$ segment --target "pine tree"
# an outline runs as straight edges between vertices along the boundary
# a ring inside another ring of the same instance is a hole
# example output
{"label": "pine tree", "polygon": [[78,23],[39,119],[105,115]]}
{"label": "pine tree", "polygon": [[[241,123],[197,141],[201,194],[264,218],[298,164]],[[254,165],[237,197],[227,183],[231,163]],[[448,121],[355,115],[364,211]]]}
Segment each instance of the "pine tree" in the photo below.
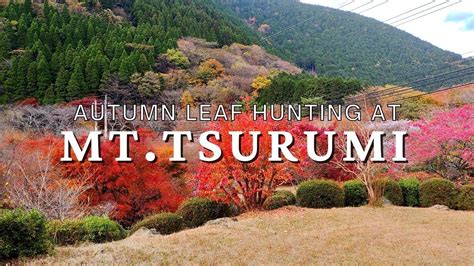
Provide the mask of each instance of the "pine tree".
{"label": "pine tree", "polygon": [[33,96],[37,88],[37,72],[36,74],[37,68],[37,64],[36,62],[32,62],[29,66],[28,68],[27,77],[27,90],[30,94],[28,95]]}
{"label": "pine tree", "polygon": [[69,77],[68,71],[63,67],[61,67],[57,75],[56,81],[55,84],[55,93],[58,100],[59,101],[63,101],[67,99],[67,91],[68,87]]}
{"label": "pine tree", "polygon": [[37,88],[38,88],[35,94],[35,96],[39,99],[41,99],[44,95],[45,91],[50,87],[51,83],[51,76],[48,63],[45,56],[41,54],[38,56],[37,75]]}
{"label": "pine tree", "polygon": [[45,104],[53,104],[57,102],[57,99],[55,94],[54,87],[52,84],[45,92],[42,102]]}
{"label": "pine tree", "polygon": [[131,55],[121,62],[119,70],[119,76],[122,80],[127,81],[129,80],[130,76],[136,72],[136,65],[133,60],[133,55]]}
{"label": "pine tree", "polygon": [[16,56],[12,61],[12,66],[8,72],[6,76],[5,86],[7,91],[12,94],[8,96],[11,100],[12,99],[16,100],[19,97],[13,92],[17,91],[18,79],[17,81],[18,74],[17,76],[19,64],[19,61]]}
{"label": "pine tree", "polygon": [[93,92],[97,90],[99,86],[100,82],[99,70],[98,67],[97,60],[96,60],[92,58],[87,61],[85,70],[87,82],[89,87],[89,92]]}
{"label": "pine tree", "polygon": [[29,13],[30,15],[33,11],[32,4],[31,0],[25,0],[23,4],[23,12],[25,13]]}
{"label": "pine tree", "polygon": [[138,72],[143,73],[150,70],[150,66],[148,62],[147,58],[144,54],[140,54],[138,59],[137,70]]}
{"label": "pine tree", "polygon": [[84,82],[84,77],[82,69],[82,67],[79,62],[77,62],[74,67],[74,69],[70,79],[68,83],[67,90],[66,100],[70,101],[81,97],[85,96],[84,90],[86,86]]}
{"label": "pine tree", "polygon": [[0,31],[0,59],[3,58],[7,58],[8,54],[10,50],[10,40],[8,35],[6,32],[2,31],[1,33]]}
{"label": "pine tree", "polygon": [[20,58],[17,71],[17,76],[16,80],[17,84],[17,91],[14,93],[21,98],[25,98],[29,96],[31,96],[30,91],[28,91],[28,82],[27,78],[28,72],[28,68],[32,61],[31,55],[28,51]]}

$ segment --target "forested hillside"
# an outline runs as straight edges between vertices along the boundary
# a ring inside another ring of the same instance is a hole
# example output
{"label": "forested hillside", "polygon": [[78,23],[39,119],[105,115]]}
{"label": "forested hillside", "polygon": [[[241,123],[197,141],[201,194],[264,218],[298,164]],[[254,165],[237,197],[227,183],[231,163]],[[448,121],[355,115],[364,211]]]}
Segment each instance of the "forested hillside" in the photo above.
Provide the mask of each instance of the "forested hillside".
{"label": "forested hillside", "polygon": [[[5,7],[0,7],[0,56],[3,60],[0,65],[0,103],[12,102],[29,97],[33,97],[45,103],[53,103],[72,100],[96,93],[100,85],[105,83],[111,74],[116,74],[126,82],[136,72],[143,73],[153,68],[157,56],[176,46],[176,41],[183,36],[192,36],[204,38],[222,45],[234,43],[250,43],[257,40],[257,34],[239,19],[217,8],[214,4],[207,1],[154,1],[148,0],[126,1],[104,1],[103,6],[98,2],[81,2],[33,4],[30,0],[20,3],[11,2]],[[113,7],[113,11],[105,7]]]}
{"label": "forested hillside", "polygon": [[293,62],[307,70],[313,70],[320,74],[334,76],[348,76],[360,78],[374,84],[394,83],[394,81],[405,82],[409,75],[428,73],[434,69],[444,68],[448,71],[461,67],[447,64],[462,59],[459,55],[440,49],[405,32],[370,18],[353,13],[319,6],[304,4],[296,0],[217,0],[230,8],[250,25],[267,37],[261,42],[270,44],[282,53],[282,57]]}
{"label": "forested hillside", "polygon": [[[355,77],[371,84],[405,83],[410,75],[418,74],[424,78],[428,72],[434,74],[462,68],[466,63],[449,64],[459,60],[460,56],[440,49],[409,34],[371,19],[355,14],[317,6],[304,5],[295,0],[274,1],[270,0],[180,0],[166,1],[144,0],[125,0],[47,1],[43,3],[34,3],[30,0],[24,0],[0,4],[0,103],[9,103],[32,97],[46,104],[75,100],[86,96],[98,94],[102,87],[109,85],[111,79],[130,85],[132,74],[143,74],[149,71],[162,72],[163,55],[169,59],[176,56],[176,51],[169,50],[177,47],[177,39],[190,36],[216,43],[217,47],[229,46],[234,43],[257,44],[270,53],[277,55],[321,76]],[[472,79],[472,77],[457,77],[430,84],[416,84],[418,88],[427,90]],[[263,74],[256,70],[247,73],[247,79]],[[251,93],[252,87],[238,88]],[[225,67],[239,69],[237,64]],[[310,92],[311,98],[319,93]],[[202,62],[193,62],[196,66]]]}

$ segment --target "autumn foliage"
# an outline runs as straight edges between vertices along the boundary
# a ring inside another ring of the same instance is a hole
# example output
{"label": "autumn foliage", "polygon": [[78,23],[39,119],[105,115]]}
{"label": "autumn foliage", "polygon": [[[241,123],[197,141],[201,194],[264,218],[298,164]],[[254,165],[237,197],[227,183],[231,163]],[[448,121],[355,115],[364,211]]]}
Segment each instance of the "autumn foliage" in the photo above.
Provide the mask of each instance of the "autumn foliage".
{"label": "autumn foliage", "polygon": [[[63,154],[63,138],[50,136],[33,139],[27,139],[16,145],[16,155],[11,158],[16,160],[19,166],[9,171],[19,177],[9,185],[17,191],[14,195],[37,195],[38,200],[45,196],[44,204],[29,207],[41,208],[53,218],[72,218],[63,209],[49,208],[48,201],[52,204],[60,205],[71,204],[71,208],[75,209],[76,213],[71,213],[72,217],[82,215],[97,211],[107,205],[113,207],[112,212],[108,213],[111,217],[125,225],[129,225],[146,215],[166,211],[175,211],[186,195],[187,191],[183,176],[186,171],[185,165],[172,163],[168,159],[171,155],[172,149],[165,145],[158,146],[152,140],[155,136],[149,131],[139,130],[140,142],[130,141],[130,152],[133,162],[125,163],[120,163],[115,160],[119,153],[118,139],[113,142],[105,141],[101,142],[101,155],[104,161],[99,163],[84,162],[60,163],[60,158]],[[63,199],[54,200],[64,192],[69,185],[68,193],[75,191],[81,194],[75,198],[78,202],[68,202]],[[145,154],[149,151],[153,151],[158,157],[157,161],[153,163],[146,161]],[[46,185],[45,190],[38,192],[36,187],[42,187],[41,183]],[[85,141],[85,137],[79,140],[82,146]],[[55,214],[61,210],[63,216]],[[36,157],[28,156],[28,154],[39,155]]]}
{"label": "autumn foliage", "polygon": [[[68,172],[80,172],[85,170],[93,172],[95,177],[91,182],[91,188],[85,192],[83,200],[87,200],[92,206],[109,202],[117,204],[112,217],[127,226],[146,215],[163,211],[175,211],[184,198],[186,189],[182,177],[185,172],[185,165],[172,163],[168,159],[173,150],[162,144],[158,150],[157,145],[152,142],[153,133],[141,130],[139,134],[140,138],[139,142],[130,141],[130,156],[134,160],[128,163],[118,162],[114,159],[119,155],[118,139],[114,142],[102,142],[101,149],[103,162],[99,163],[73,163],[66,166]],[[145,154],[152,150],[158,157],[157,161],[152,164],[145,159]]]}
{"label": "autumn foliage", "polygon": [[[222,159],[216,163],[200,163],[195,179],[197,194],[232,203],[247,209],[260,208],[264,202],[278,186],[291,182],[295,177],[303,174],[303,166],[307,163],[303,161],[296,163],[285,160],[281,163],[269,162],[271,147],[271,138],[267,132],[272,131],[283,131],[295,133],[300,133],[300,128],[294,128],[291,123],[283,121],[264,120],[260,117],[254,122],[251,111],[238,116],[234,122],[224,121],[217,122],[210,125],[211,129],[220,132],[222,140],[218,142],[214,140],[223,152]],[[258,151],[256,159],[248,163],[241,162],[233,156],[230,131],[240,131],[244,133],[240,142],[240,149],[243,156],[251,155],[253,150],[253,140],[249,133],[251,131],[258,131],[262,133],[259,138]],[[295,143],[291,148],[291,152],[298,158],[307,158],[302,155],[305,151],[305,142],[300,142],[297,137]]]}
{"label": "autumn foliage", "polygon": [[[445,178],[464,183],[474,172],[474,119],[472,115],[474,112],[474,105],[464,105],[464,106],[445,111],[439,111],[434,113],[431,119],[423,119],[418,121],[412,122],[411,127],[407,141],[407,154],[410,165],[425,165],[427,171],[435,173]],[[400,167],[400,165],[396,165],[393,167]]]}

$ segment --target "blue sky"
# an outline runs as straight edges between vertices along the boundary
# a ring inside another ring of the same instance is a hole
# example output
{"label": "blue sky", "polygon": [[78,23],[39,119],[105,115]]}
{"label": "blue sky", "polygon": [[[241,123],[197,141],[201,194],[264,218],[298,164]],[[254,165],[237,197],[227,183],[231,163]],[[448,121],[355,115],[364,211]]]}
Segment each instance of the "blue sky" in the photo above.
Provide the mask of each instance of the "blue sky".
{"label": "blue sky", "polygon": [[[460,3],[424,17],[397,27],[412,34],[441,48],[461,54],[469,52],[473,52],[463,56],[474,56],[474,24],[474,0],[462,0]],[[301,0],[301,2],[326,6],[337,8],[347,3],[351,3],[342,9],[349,11],[367,3],[369,4],[353,11],[357,13],[379,4],[381,5],[361,14],[378,20],[383,21],[405,12],[423,5],[425,6],[405,15],[407,16],[434,6],[440,5],[429,11],[432,11],[457,2],[460,0],[407,0],[403,1],[399,0],[389,0],[385,4],[386,0],[354,0],[352,3],[348,0]],[[425,14],[421,13],[412,18]],[[397,19],[403,19],[403,16]]]}
{"label": "blue sky", "polygon": [[474,12],[469,12],[462,11],[458,12],[450,12],[446,17],[445,21],[448,22],[459,23],[463,26],[460,27],[465,31],[474,31]]}

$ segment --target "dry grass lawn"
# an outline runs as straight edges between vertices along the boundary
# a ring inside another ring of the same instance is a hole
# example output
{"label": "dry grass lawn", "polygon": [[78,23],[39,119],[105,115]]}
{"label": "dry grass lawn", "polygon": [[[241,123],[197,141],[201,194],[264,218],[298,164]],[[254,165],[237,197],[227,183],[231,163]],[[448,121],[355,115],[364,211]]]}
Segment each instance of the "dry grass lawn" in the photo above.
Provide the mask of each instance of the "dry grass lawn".
{"label": "dry grass lawn", "polygon": [[158,264],[241,264],[361,264],[365,265],[408,264],[437,264],[474,265],[474,212],[446,211],[431,209],[391,207],[379,208],[363,207],[359,208],[321,209],[306,209],[294,207],[288,207],[276,211],[246,214],[240,217],[238,221],[225,224],[205,226],[167,236],[150,235],[142,231],[124,240],[112,243],[59,248],[51,256],[33,261],[30,263],[65,264]]}

